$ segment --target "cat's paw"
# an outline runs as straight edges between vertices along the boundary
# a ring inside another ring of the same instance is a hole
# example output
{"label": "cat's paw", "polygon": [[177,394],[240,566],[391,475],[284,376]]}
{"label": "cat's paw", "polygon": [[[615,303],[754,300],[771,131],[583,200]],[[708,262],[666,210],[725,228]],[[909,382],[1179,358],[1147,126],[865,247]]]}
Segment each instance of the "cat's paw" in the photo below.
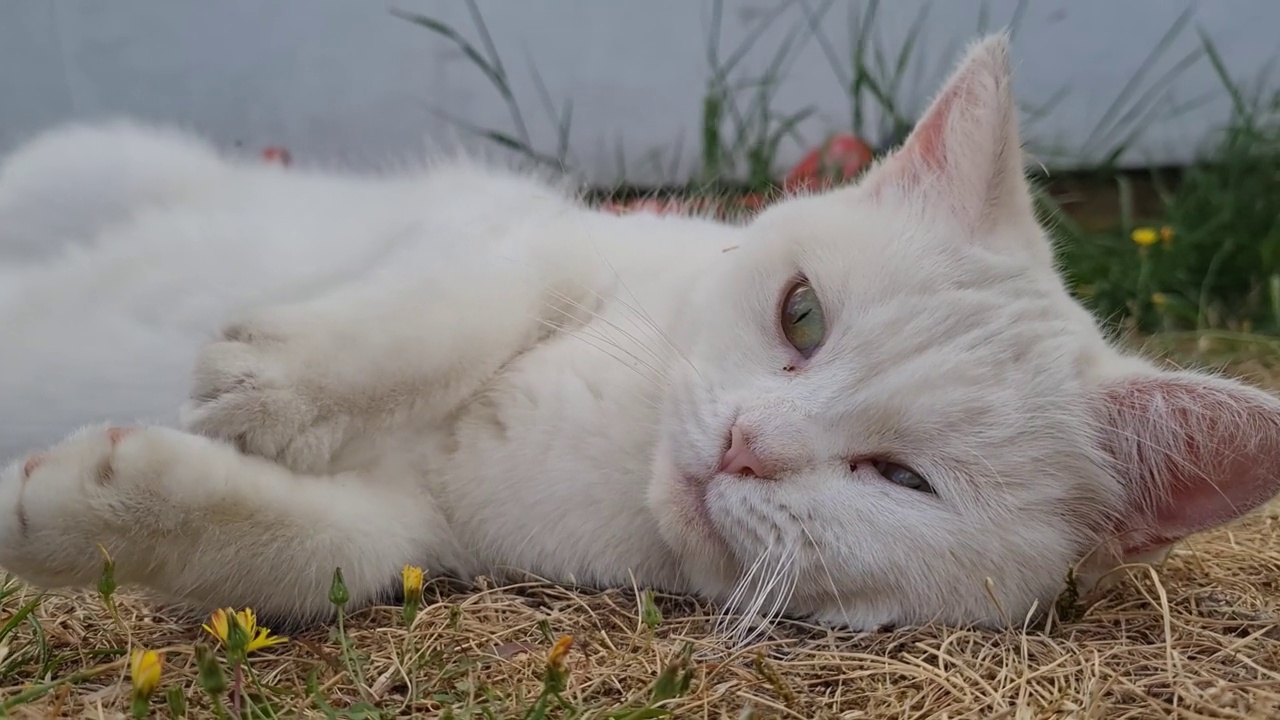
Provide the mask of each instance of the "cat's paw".
{"label": "cat's paw", "polygon": [[326,360],[274,324],[262,321],[231,324],[223,330],[222,339],[205,346],[198,355],[190,399],[181,410],[181,424],[191,432],[231,443],[245,453],[276,461],[298,472],[321,472],[327,466],[341,434],[332,413],[326,412],[326,400],[316,367]]}
{"label": "cat's paw", "polygon": [[0,473],[0,566],[34,583],[48,587],[89,584],[101,574],[103,557],[98,546],[111,547],[121,538],[137,532],[138,513],[157,498],[156,486],[163,481],[163,437],[148,437],[159,430],[96,427],[83,430],[46,451],[16,461]]}

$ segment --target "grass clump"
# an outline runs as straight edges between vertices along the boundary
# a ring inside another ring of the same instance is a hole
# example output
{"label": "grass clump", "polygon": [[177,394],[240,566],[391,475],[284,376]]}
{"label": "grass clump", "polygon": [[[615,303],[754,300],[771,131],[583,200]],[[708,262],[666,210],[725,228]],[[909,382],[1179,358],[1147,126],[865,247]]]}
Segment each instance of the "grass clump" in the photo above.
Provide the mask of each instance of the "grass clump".
{"label": "grass clump", "polygon": [[[1104,229],[1087,229],[1069,221],[1058,225],[1061,255],[1067,272],[1081,297],[1104,317],[1112,318],[1126,329],[1145,333],[1226,330],[1239,333],[1280,333],[1280,94],[1247,96],[1227,75],[1211,42],[1205,39],[1207,53],[1234,102],[1229,123],[1197,163],[1173,173],[1152,170],[1146,179],[1158,202],[1144,212],[1134,207],[1134,175],[1115,174],[1113,180],[1120,210],[1117,225]],[[1145,243],[1153,230],[1159,241]]]}
{"label": "grass clump", "polygon": [[[1271,507],[1228,529],[1208,533],[1180,546],[1157,574],[1140,567],[1118,574],[1115,586],[1079,597],[1050,623],[1003,631],[928,626],[857,634],[786,620],[746,647],[735,648],[716,639],[717,610],[699,600],[631,590],[587,591],[533,581],[500,587],[429,580],[412,626],[405,627],[402,607],[379,607],[349,612],[341,636],[331,627],[289,628],[289,642],[244,652],[237,681],[232,649],[200,629],[198,621],[123,589],[116,598],[121,625],[91,592],[38,595],[11,582],[0,603],[0,615],[12,620],[30,606],[0,643],[8,652],[0,685],[0,708],[13,717],[130,717],[135,695],[128,668],[130,648],[163,652],[164,668],[146,708],[150,717],[522,719],[948,717],[1264,718],[1280,711],[1280,509]],[[1260,381],[1280,388],[1280,356],[1275,356]]]}

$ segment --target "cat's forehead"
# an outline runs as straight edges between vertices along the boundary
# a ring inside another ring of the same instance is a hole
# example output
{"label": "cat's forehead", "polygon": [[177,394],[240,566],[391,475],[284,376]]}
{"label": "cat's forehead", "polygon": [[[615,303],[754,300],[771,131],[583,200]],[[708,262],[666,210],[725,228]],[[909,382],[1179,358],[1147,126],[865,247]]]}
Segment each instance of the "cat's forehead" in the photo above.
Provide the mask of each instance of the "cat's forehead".
{"label": "cat's forehead", "polygon": [[1049,304],[964,288],[956,288],[931,294],[909,293],[866,299],[856,297],[832,315],[830,333],[822,360],[812,368],[836,394],[866,404],[899,409],[899,413],[932,417],[927,424],[936,425],[945,410],[959,417],[990,412],[1017,414],[1041,407],[1046,396],[1061,400],[1079,384],[1084,358],[1076,326],[1057,315]]}
{"label": "cat's forehead", "polygon": [[[829,334],[815,371],[827,376],[842,396],[897,393],[898,401],[927,400],[934,405],[1004,406],[1016,413],[1018,404],[1064,390],[1076,382],[1101,340],[1091,319],[1066,293],[1051,263],[1039,253],[993,252],[990,246],[1017,246],[1006,238],[969,237],[915,204],[873,202],[839,193],[794,199],[761,217],[754,229],[758,242],[768,248],[753,260],[792,268],[812,283],[824,308]],[[1032,225],[1002,232],[1025,232],[1024,246],[1048,245],[1040,229]],[[909,407],[930,403],[899,402]]]}
{"label": "cat's forehead", "polygon": [[[796,199],[761,217],[757,231],[771,242],[787,245],[810,273],[823,275],[829,284],[848,283],[856,292],[891,292],[902,287],[925,289],[931,284],[944,287],[960,283],[998,284],[1003,279],[1017,279],[1033,269],[1041,269],[1043,255],[994,254],[985,250],[982,237],[971,237],[964,230],[947,222],[945,217],[909,203],[870,203],[850,191],[850,196],[832,195]],[[1026,245],[1047,244],[1037,228],[1027,228]]]}
{"label": "cat's forehead", "polygon": [[996,254],[965,238],[948,235],[949,228],[925,216],[888,207],[838,206],[823,197],[799,203],[761,228],[791,247],[797,266],[816,289],[825,308],[829,336],[812,374],[829,401],[823,403],[846,423],[878,423],[889,433],[910,429],[917,439],[933,431],[952,438],[991,434],[993,426],[1011,419],[1066,417],[1062,411],[1079,401],[1082,372],[1099,340],[1091,322],[1065,294],[1051,266],[1039,266],[1033,257]]}
{"label": "cat's forehead", "polygon": [[[771,248],[759,260],[790,266],[814,285],[834,322],[859,325],[860,332],[871,332],[880,340],[919,341],[921,332],[930,338],[969,332],[985,323],[1008,324],[1013,316],[1033,316],[1042,320],[1051,316],[1078,321],[1078,313],[1062,296],[1061,283],[1051,266],[1030,255],[993,253],[934,218],[892,208],[835,203],[829,198],[806,198],[763,218],[756,229],[758,242]],[[1042,236],[1031,236],[1026,242],[1046,242]]]}

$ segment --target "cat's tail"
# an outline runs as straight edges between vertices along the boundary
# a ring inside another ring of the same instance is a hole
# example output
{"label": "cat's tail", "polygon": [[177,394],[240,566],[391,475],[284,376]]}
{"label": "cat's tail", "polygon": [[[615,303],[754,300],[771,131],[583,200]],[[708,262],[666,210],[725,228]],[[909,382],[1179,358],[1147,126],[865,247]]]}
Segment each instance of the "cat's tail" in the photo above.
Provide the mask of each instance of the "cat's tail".
{"label": "cat's tail", "polygon": [[88,124],[71,124],[48,131],[22,144],[0,164],[0,263],[44,259],[72,245],[92,243],[101,230],[148,205],[160,204],[198,190],[227,171],[228,165],[211,145],[179,131],[121,120]]}

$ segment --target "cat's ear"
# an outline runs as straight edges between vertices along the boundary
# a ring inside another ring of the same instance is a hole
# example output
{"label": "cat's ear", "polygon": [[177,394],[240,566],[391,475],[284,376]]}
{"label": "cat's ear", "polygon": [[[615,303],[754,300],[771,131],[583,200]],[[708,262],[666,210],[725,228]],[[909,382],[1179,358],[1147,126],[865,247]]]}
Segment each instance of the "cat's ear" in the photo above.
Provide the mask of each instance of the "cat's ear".
{"label": "cat's ear", "polygon": [[989,225],[1011,220],[1021,221],[1034,218],[1024,174],[1016,104],[1012,92],[1007,35],[997,34],[974,45],[900,148],[869,172],[858,188],[872,194],[901,193],[918,199],[928,207],[943,209],[955,225],[976,234]]}
{"label": "cat's ear", "polygon": [[1137,558],[1193,534],[1230,522],[1261,506],[1280,493],[1280,402],[1269,394],[1237,382],[1189,373],[1161,373],[1115,380],[1101,389],[1099,408],[1104,443],[1126,492],[1125,503],[1116,530],[1124,558]]}

